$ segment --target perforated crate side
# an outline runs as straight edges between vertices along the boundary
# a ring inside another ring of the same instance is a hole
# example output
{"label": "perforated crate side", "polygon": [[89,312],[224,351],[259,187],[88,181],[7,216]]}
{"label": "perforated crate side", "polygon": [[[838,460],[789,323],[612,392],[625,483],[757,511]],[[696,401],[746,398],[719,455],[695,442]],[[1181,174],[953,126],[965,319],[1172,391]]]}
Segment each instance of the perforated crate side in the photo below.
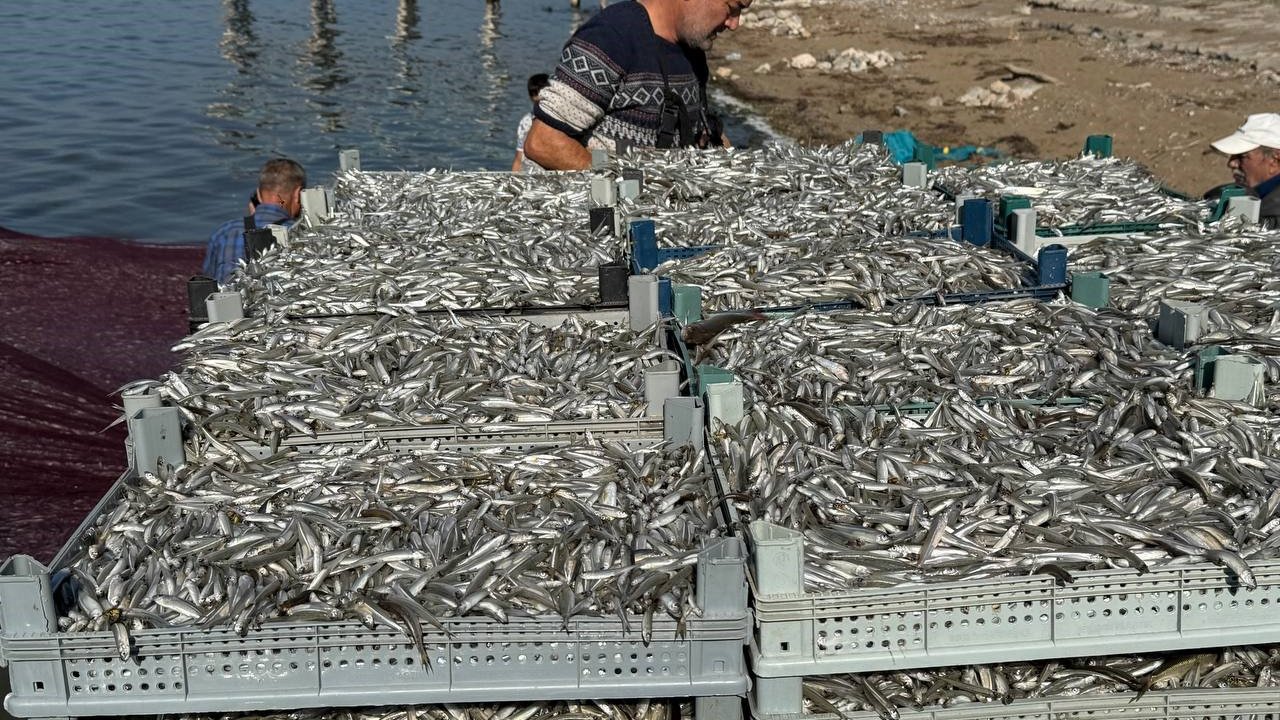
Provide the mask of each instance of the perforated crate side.
{"label": "perforated crate side", "polygon": [[[399,426],[377,427],[351,431],[334,431],[318,432],[314,437],[295,434],[281,444],[306,453],[330,445],[363,445],[375,439],[381,439],[390,449],[407,452],[438,446],[463,451],[503,447],[518,451],[530,451],[578,442],[588,435],[601,439],[617,440],[633,450],[646,448],[662,442],[665,436],[661,418],[645,418],[630,419],[534,422],[487,423],[470,426]],[[252,443],[242,444],[260,453],[270,453],[267,447]]]}
{"label": "perforated crate side", "polygon": [[[632,616],[625,627],[619,618],[577,618],[563,624],[558,618],[516,618],[505,624],[488,619],[446,619],[449,634],[424,627],[427,666],[412,642],[396,629],[371,630],[357,623],[270,625],[241,637],[228,630],[171,629],[134,631],[132,656],[121,661],[110,633],[55,634],[48,630],[0,632],[0,643],[14,683],[4,707],[18,717],[267,710],[397,703],[522,702],[546,700],[742,696],[748,688],[745,646],[751,630],[746,606],[745,551],[738,538],[713,539],[699,556],[697,588],[702,615],[689,618],[683,630],[672,618],[655,618],[650,643],[641,641],[642,616]],[[24,570],[29,592],[36,593],[49,574],[33,560]]]}
{"label": "perforated crate side", "polygon": [[609,620],[570,621],[568,633],[559,629],[559,621],[450,623],[451,639],[436,631],[424,638],[430,667],[424,666],[413,643],[396,630],[370,630],[354,623],[264,628],[241,638],[228,631],[140,631],[134,634],[135,654],[125,661],[116,656],[111,636],[103,633],[35,637],[4,636],[13,684],[5,709],[18,717],[187,712],[221,712],[395,703],[423,703],[742,695],[747,689],[743,644],[750,625],[745,614],[736,619],[692,619],[685,635],[680,637],[674,620],[654,621],[654,639],[646,646],[635,633],[624,633]]}
{"label": "perforated crate side", "polygon": [[1076,572],[1074,582],[1063,587],[1049,576],[1018,577],[844,592],[802,593],[795,569],[803,566],[803,541],[796,532],[758,522],[751,525],[757,631],[752,646],[753,671],[761,677],[788,677],[1132,652],[1155,652],[1228,645],[1280,642],[1280,562],[1254,563],[1255,590],[1242,587],[1218,565],[1198,564],[1140,574],[1130,570]]}
{"label": "perforated crate side", "polygon": [[[968,703],[951,706],[899,711],[899,720],[1247,720],[1280,720],[1280,690],[1273,688],[1244,688],[1240,689],[1210,689],[1148,692],[1139,699],[1135,693],[1119,693],[1110,695],[1067,697],[1056,699],[1020,699],[1006,705],[999,703]],[[875,712],[853,712],[840,715],[802,713],[797,700],[795,712],[769,712],[768,707],[779,707],[757,689],[753,689],[750,705],[753,720],[881,720]]]}

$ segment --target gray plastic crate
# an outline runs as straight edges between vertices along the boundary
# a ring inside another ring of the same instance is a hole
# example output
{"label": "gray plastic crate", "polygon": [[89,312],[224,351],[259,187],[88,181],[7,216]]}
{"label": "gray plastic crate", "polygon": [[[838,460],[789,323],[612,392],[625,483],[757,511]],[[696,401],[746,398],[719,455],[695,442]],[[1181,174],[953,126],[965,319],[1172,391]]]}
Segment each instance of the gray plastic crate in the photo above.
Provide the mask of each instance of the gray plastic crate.
{"label": "gray plastic crate", "polygon": [[[650,447],[666,440],[663,418],[647,417],[619,420],[488,423],[472,426],[439,425],[374,427],[360,430],[319,432],[314,437],[296,434],[281,442],[281,447],[290,447],[304,452],[313,451],[328,445],[362,445],[374,439],[382,439],[389,449],[407,452],[439,446],[461,451],[491,448],[499,444],[512,450],[531,450],[564,445],[579,441],[588,435],[600,440],[616,440],[635,450]],[[269,448],[254,444],[244,445],[257,453],[270,454]]]}
{"label": "gray plastic crate", "polygon": [[[1103,719],[1126,720],[1280,720],[1280,690],[1273,688],[1248,688],[1244,689],[1203,689],[1145,693],[1139,700],[1134,692],[1110,695],[1018,700],[1006,705],[998,703],[967,703],[949,707],[899,711],[899,720],[1096,720]],[[881,720],[875,712],[806,715],[796,712],[771,711],[763,698],[753,690],[751,714],[755,720]]]}
{"label": "gray plastic crate", "polygon": [[618,618],[515,618],[505,625],[486,618],[444,619],[449,635],[424,627],[424,640],[431,666],[425,668],[411,639],[392,629],[371,630],[356,622],[267,626],[241,637],[229,630],[151,629],[132,632],[134,653],[121,661],[110,633],[55,633],[48,569],[27,556],[13,556],[0,569],[0,605],[5,623],[0,639],[12,686],[4,708],[16,717],[36,717],[195,712],[219,712],[393,704],[727,696],[742,696],[748,688],[744,648],[751,626],[746,608],[745,551],[739,539],[712,540],[698,558],[697,589],[702,615],[689,620],[683,634],[671,618],[654,619],[651,642],[641,642],[642,617],[629,618],[629,632]]}
{"label": "gray plastic crate", "polygon": [[752,644],[753,672],[762,678],[777,678],[1139,652],[1155,652],[1230,645],[1280,642],[1280,561],[1252,563],[1257,588],[1242,588],[1219,565],[1197,564],[1139,574],[1134,569],[1074,572],[1075,582],[1061,587],[1049,576],[1012,577],[892,588],[815,593],[803,593],[803,538],[801,533],[757,520],[750,527],[753,562],[753,591],[757,632]]}
{"label": "gray plastic crate", "polygon": [[[133,652],[128,660],[119,659],[111,633],[58,633],[47,567],[26,556],[14,556],[0,566],[0,665],[8,664],[12,687],[4,708],[16,717],[32,717],[266,710],[389,704],[694,697],[700,720],[737,720],[748,685],[745,648],[750,636],[744,543],[738,538],[710,539],[698,559],[695,588],[701,615],[689,619],[683,631],[665,615],[654,619],[651,642],[642,642],[643,617],[572,618],[566,623],[554,616],[500,623],[485,618],[443,619],[449,635],[424,626],[424,639],[432,665],[424,668],[411,639],[388,627],[373,631],[355,622],[268,626],[241,637],[231,631],[188,628],[152,629],[133,632]],[[574,442],[587,433],[608,435],[598,423],[539,423],[540,428],[490,425],[483,428],[401,428],[405,451],[431,446],[478,450],[500,446],[522,449]],[[603,423],[631,447],[646,447],[663,440],[663,421],[657,418]],[[111,508],[132,475],[127,472],[98,504],[55,559],[54,568],[64,565],[95,518]],[[379,433],[347,433],[346,442],[366,442]]]}

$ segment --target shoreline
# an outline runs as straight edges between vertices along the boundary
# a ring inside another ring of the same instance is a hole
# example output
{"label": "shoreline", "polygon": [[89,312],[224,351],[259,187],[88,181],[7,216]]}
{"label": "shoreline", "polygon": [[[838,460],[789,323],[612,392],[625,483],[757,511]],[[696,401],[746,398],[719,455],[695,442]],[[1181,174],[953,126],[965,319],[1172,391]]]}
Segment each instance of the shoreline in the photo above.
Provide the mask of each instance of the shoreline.
{"label": "shoreline", "polygon": [[866,129],[909,130],[929,144],[993,146],[1012,158],[1038,160],[1077,157],[1088,135],[1112,134],[1116,156],[1133,158],[1169,186],[1193,195],[1230,180],[1225,159],[1208,144],[1233,132],[1249,113],[1280,110],[1280,44],[1272,43],[1267,28],[1280,27],[1280,4],[1254,0],[1233,4],[1236,13],[1186,0],[1150,5],[1112,0],[843,0],[757,0],[736,32],[722,34],[708,55],[713,85],[754,109],[775,131],[802,144],[837,144]]}

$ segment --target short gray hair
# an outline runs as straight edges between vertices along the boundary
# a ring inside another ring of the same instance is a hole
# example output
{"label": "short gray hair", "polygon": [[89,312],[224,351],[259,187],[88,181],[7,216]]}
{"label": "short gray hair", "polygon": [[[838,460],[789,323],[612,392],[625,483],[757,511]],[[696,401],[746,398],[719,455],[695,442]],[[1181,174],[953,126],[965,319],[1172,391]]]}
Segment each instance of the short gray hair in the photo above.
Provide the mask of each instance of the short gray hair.
{"label": "short gray hair", "polygon": [[305,171],[299,163],[287,158],[277,158],[269,161],[264,165],[260,173],[258,186],[262,189],[278,192],[287,192],[299,187],[306,187],[306,176]]}

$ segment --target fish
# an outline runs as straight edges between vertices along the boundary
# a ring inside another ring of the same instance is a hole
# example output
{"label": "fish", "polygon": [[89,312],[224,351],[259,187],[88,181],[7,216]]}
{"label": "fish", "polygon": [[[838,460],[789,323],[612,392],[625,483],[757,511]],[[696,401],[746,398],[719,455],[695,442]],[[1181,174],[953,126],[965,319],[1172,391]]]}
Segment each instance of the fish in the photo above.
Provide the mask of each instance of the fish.
{"label": "fish", "polygon": [[724,312],[715,314],[693,323],[684,326],[681,331],[681,338],[690,345],[703,345],[709,343],[725,330],[736,324],[766,321],[768,317],[758,310],[747,312]]}

